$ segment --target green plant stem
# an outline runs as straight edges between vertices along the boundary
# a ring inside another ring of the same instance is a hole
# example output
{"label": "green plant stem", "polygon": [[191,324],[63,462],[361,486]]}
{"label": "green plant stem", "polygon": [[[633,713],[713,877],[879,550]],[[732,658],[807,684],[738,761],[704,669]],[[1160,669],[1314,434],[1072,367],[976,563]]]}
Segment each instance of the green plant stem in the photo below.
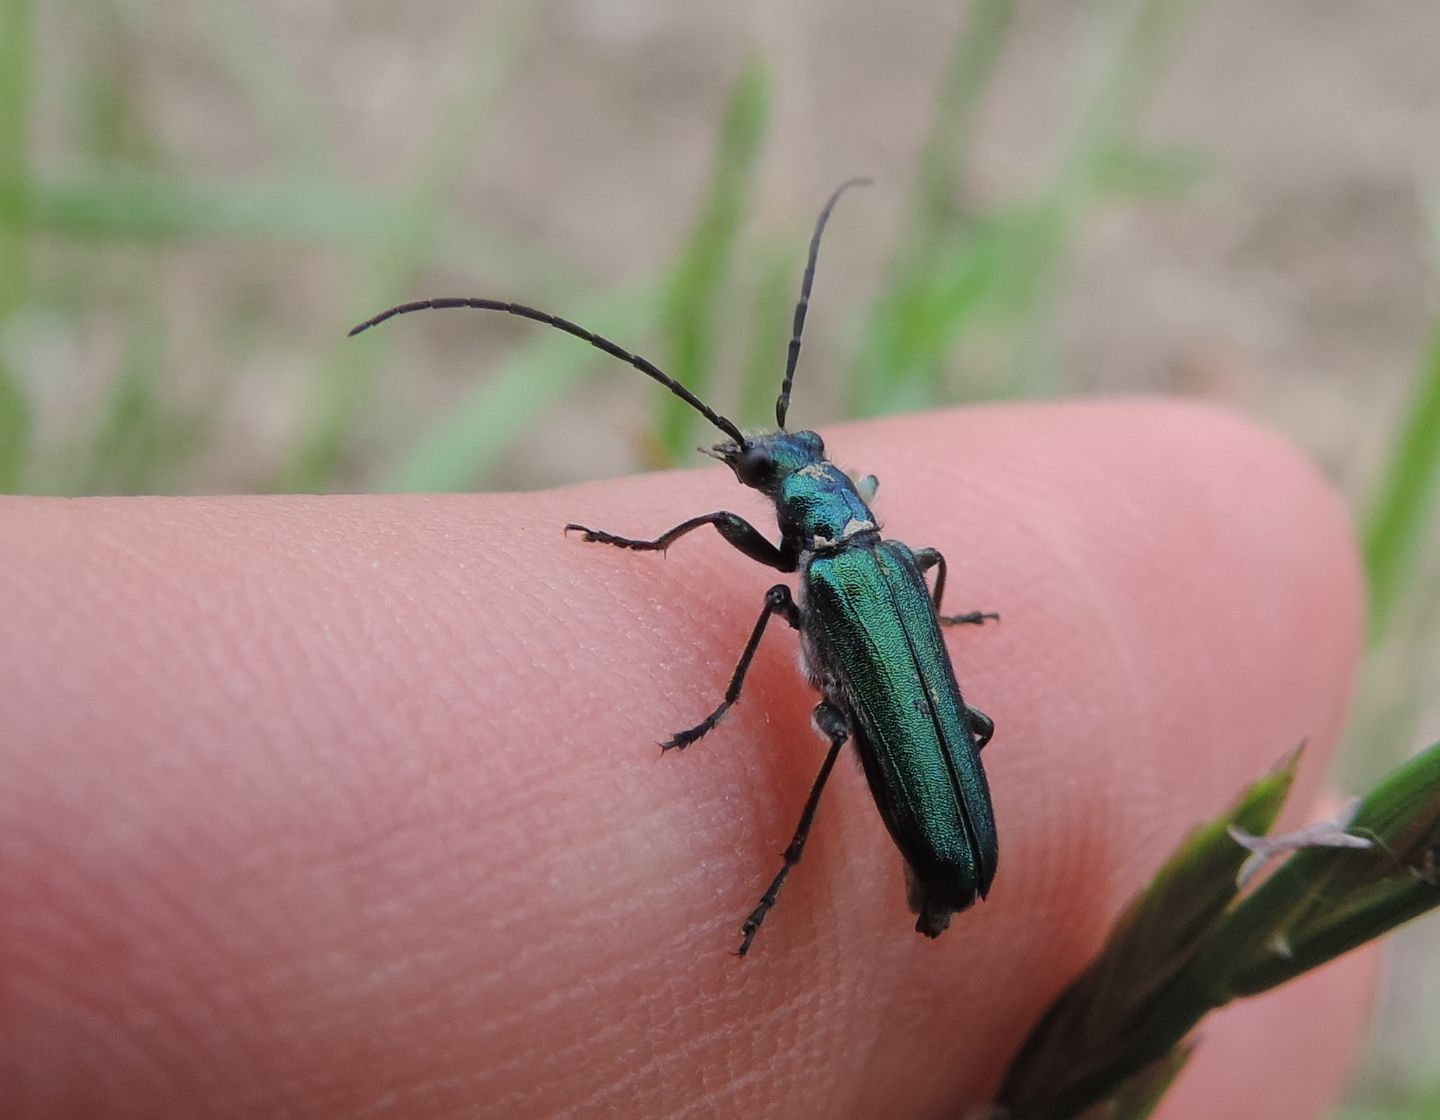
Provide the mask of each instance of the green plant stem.
{"label": "green plant stem", "polygon": [[929,403],[918,384],[927,365],[933,363],[961,328],[985,282],[973,269],[960,284],[946,283],[967,254],[970,221],[962,211],[961,199],[975,127],[986,91],[990,88],[1014,19],[1015,0],[980,0],[969,10],[946,67],[940,97],[923,145],[901,243],[887,271],[887,282],[871,311],[849,377],[850,412],[866,415]]}
{"label": "green plant stem", "polygon": [[1390,466],[1367,515],[1363,537],[1363,550],[1369,586],[1371,639],[1377,643],[1388,633],[1432,516],[1440,481],[1440,319],[1436,319],[1410,403],[1404,411]]}
{"label": "green plant stem", "polygon": [[[30,0],[0,0],[0,328],[4,327],[25,299],[28,280],[29,121],[33,44],[33,15]],[[30,440],[31,416],[28,395],[0,349],[0,493],[20,490],[24,480]]]}
{"label": "green plant stem", "polygon": [[1156,1063],[1164,1062],[1206,1014],[1234,999],[1268,990],[1383,934],[1440,904],[1440,743],[1396,769],[1366,796],[1347,832],[1373,841],[1368,849],[1309,846],[1295,853],[1256,889],[1232,904],[1241,850],[1223,829],[1230,822],[1254,834],[1244,818],[1262,821],[1277,808],[1288,782],[1285,768],[1252,787],[1232,813],[1198,830],[1172,857],[1114,927],[1099,957],[1042,1017],[1008,1070],[997,1099],[1012,1120],[1068,1120],[1120,1092]]}
{"label": "green plant stem", "polygon": [[968,10],[965,23],[943,75],[939,102],[919,158],[903,252],[921,253],[936,230],[952,225],[959,214],[957,192],[967,178],[970,153],[985,94],[990,87],[1015,17],[1016,0],[979,0]]}
{"label": "green plant stem", "polygon": [[25,247],[29,193],[29,120],[33,22],[30,0],[0,0],[0,319],[9,313],[24,297],[27,276]]}

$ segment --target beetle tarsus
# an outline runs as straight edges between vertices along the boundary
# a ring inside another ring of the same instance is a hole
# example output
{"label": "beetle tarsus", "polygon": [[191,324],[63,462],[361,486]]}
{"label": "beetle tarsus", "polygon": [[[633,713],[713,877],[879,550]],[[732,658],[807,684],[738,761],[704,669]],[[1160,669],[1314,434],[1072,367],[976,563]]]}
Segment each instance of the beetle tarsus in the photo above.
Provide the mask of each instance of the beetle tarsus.
{"label": "beetle tarsus", "polygon": [[707,734],[717,725],[732,705],[731,701],[727,700],[696,726],[676,733],[660,744],[662,751],[682,750]]}
{"label": "beetle tarsus", "polygon": [[972,611],[965,614],[946,616],[939,616],[939,621],[944,625],[971,624],[982,624],[987,621],[999,621],[1000,615],[995,612]]}
{"label": "beetle tarsus", "polygon": [[981,624],[988,620],[999,621],[999,614],[994,612],[974,611],[963,614],[948,616],[940,615],[947,577],[947,564],[943,555],[937,549],[926,547],[914,551],[914,558],[923,572],[933,567],[937,569],[935,583],[932,593],[932,603],[940,623],[944,625],[967,624]]}
{"label": "beetle tarsus", "polygon": [[594,530],[578,524],[566,524],[564,531],[567,535],[572,532],[580,532],[582,540],[588,543],[600,543],[631,550],[664,550],[665,545],[659,542],[665,538],[654,540],[641,540],[620,537],[602,530]]}
{"label": "beetle tarsus", "polygon": [[581,533],[583,541],[604,544],[635,551],[667,551],[669,546],[681,537],[706,525],[712,525],[724,539],[748,557],[783,572],[795,571],[796,558],[793,553],[775,545],[751,524],[732,512],[722,510],[688,519],[654,539],[631,539],[571,523],[564,528],[566,533],[573,531]]}
{"label": "beetle tarsus", "polygon": [[995,729],[994,721],[982,711],[968,704],[965,713],[968,725],[974,738],[976,751],[979,752],[993,737]]}

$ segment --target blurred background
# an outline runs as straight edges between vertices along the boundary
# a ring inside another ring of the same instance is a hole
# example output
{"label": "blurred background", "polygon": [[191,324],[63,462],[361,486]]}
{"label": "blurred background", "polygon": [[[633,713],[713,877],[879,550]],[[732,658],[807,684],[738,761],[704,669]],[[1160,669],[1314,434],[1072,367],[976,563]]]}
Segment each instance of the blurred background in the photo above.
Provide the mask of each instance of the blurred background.
{"label": "blurred background", "polygon": [[[428,295],[473,295],[529,302],[576,320],[647,355],[743,424],[770,417],[809,230],[825,194],[848,175],[873,175],[875,186],[847,195],[828,227],[793,418],[805,426],[950,402],[1100,393],[1171,392],[1220,401],[1276,426],[1308,450],[1352,501],[1372,582],[1372,642],[1340,783],[1359,789],[1440,731],[1440,536],[1434,528],[1440,461],[1440,347],[1436,271],[1440,232],[1440,7],[1429,1],[1011,0],[695,4],[664,0],[422,0],[404,5],[334,0],[0,0],[0,490],[52,494],[531,488],[697,459],[703,424],[637,374],[555,332],[503,316],[454,312],[401,320],[350,342],[344,330],[387,304]],[[1440,927],[1432,920],[1395,938],[1393,979],[1346,1120],[1440,1116]]]}

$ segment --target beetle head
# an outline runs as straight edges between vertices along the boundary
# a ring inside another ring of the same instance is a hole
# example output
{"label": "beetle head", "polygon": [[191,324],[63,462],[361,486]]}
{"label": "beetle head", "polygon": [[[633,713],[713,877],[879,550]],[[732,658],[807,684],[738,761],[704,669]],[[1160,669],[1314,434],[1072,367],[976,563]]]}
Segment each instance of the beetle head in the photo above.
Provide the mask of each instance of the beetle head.
{"label": "beetle head", "polygon": [[772,496],[785,479],[806,467],[825,461],[824,441],[813,431],[775,431],[749,438],[742,444],[731,441],[724,441],[711,447],[698,449],[703,453],[729,465],[741,483]]}

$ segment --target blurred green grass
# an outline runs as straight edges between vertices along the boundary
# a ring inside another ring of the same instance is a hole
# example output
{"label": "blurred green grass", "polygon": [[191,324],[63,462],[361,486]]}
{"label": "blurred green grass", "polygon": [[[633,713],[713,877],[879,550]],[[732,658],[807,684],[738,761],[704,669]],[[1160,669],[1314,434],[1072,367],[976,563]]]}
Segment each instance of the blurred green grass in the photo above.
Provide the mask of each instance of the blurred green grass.
{"label": "blurred green grass", "polygon": [[[516,288],[652,356],[745,425],[769,422],[810,211],[780,234],[755,228],[756,183],[772,151],[773,84],[763,56],[742,67],[717,118],[710,173],[688,233],[649,278],[587,295],[580,266],[548,257],[504,228],[467,218],[455,201],[462,173],[484,150],[498,97],[511,79],[529,33],[528,5],[508,4],[500,21],[472,19],[459,41],[466,75],[441,109],[415,124],[420,153],[387,188],[359,185],[336,155],[335,124],[250,6],[209,0],[190,34],[276,158],[240,182],[193,171],[159,139],[132,68],[154,13],[124,0],[92,6],[100,31],[126,45],[68,81],[45,81],[37,67],[40,8],[30,0],[0,0],[0,491],[56,494],[190,492],[208,485],[203,464],[224,435],[243,363],[268,333],[286,330],[287,311],[241,282],[227,304],[207,309],[205,320],[235,364],[195,371],[170,331],[168,265],[192,253],[240,254],[261,246],[281,261],[322,256],[346,306],[366,314],[478,259],[504,261]],[[1070,384],[1059,356],[1056,309],[1077,244],[1104,210],[1140,198],[1178,206],[1208,171],[1202,154],[1154,147],[1139,128],[1166,65],[1200,0],[1151,0],[1093,5],[1084,49],[1065,92],[1072,111],[1049,174],[1031,196],[989,203],[972,197],[968,180],[975,131],[1015,33],[1015,0],[974,0],[935,97],[894,250],[874,300],[859,311],[838,397],[850,417],[977,399],[1063,393]],[[604,358],[550,331],[515,331],[508,354],[406,446],[376,448],[366,429],[396,371],[388,331],[348,343],[341,322],[298,375],[268,387],[286,421],[275,441],[237,450],[225,477],[253,490],[480,489],[591,376],[612,374]],[[1440,320],[1430,340],[1419,340],[1412,398],[1391,437],[1387,466],[1359,510],[1372,607],[1372,665],[1383,665],[1387,686],[1353,737],[1349,765],[1358,781],[1389,768],[1406,742],[1416,742],[1440,623],[1435,515],[1440,487]],[[636,466],[684,462],[700,434],[693,414],[657,394],[650,430],[634,442]],[[1435,1116],[1434,1065],[1376,1085],[1347,1118]],[[67,159],[45,163],[37,157],[34,122],[60,90]],[[67,363],[100,361],[100,389],[86,398],[65,382]]]}

